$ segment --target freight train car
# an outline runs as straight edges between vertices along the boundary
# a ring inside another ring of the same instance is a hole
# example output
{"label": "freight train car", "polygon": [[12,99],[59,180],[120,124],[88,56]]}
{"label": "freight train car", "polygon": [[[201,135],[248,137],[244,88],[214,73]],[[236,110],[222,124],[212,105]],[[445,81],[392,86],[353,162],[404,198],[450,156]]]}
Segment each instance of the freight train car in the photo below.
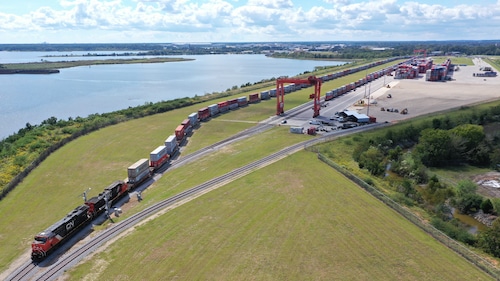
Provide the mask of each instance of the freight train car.
{"label": "freight train car", "polygon": [[192,126],[191,121],[188,117],[187,119],[185,119],[181,122],[181,126],[185,127],[184,128],[185,135],[190,134],[192,130]]}
{"label": "freight train car", "polygon": [[167,152],[167,147],[163,145],[159,146],[154,150],[150,153],[150,166],[153,170],[157,170],[159,168],[169,160],[169,155]]}
{"label": "freight train car", "polygon": [[266,100],[270,99],[270,95],[269,91],[262,91],[260,94],[261,100]]}
{"label": "freight train car", "polygon": [[247,98],[244,96],[245,97],[241,97],[237,98],[238,106],[241,107],[247,106],[248,104]]}
{"label": "freight train car", "polygon": [[175,135],[170,135],[165,141],[165,146],[167,150],[167,154],[172,158],[175,154],[177,150],[178,146],[177,142],[176,137]]}
{"label": "freight train car", "polygon": [[128,177],[127,182],[133,186],[134,187],[136,187],[150,176],[149,159],[143,159],[139,160],[132,165],[128,167]]}
{"label": "freight train car", "polygon": [[198,113],[199,121],[204,121],[210,117],[210,112],[208,107],[205,107],[203,108],[199,110],[198,109]]}
{"label": "freight train car", "polygon": [[255,103],[260,101],[259,94],[260,93],[253,93],[255,94],[250,94],[249,97],[248,103]]}
{"label": "freight train car", "polygon": [[229,109],[229,102],[227,101],[222,101],[217,103],[220,114],[221,113],[227,112]]}
{"label": "freight train car", "polygon": [[211,117],[213,117],[219,114],[219,109],[218,104],[211,104],[213,105],[209,105],[208,107],[210,114]]}
{"label": "freight train car", "polygon": [[175,130],[175,135],[178,143],[180,143],[184,140],[186,133],[185,134],[185,129],[183,125],[178,125],[176,129]]}
{"label": "freight train car", "polygon": [[198,126],[200,118],[199,120],[199,114],[195,112],[188,115],[188,119],[190,120],[191,127],[194,128]]}
{"label": "freight train car", "polygon": [[233,110],[239,107],[238,103],[238,99],[232,99],[227,101],[229,105],[229,109],[232,110]]}
{"label": "freight train car", "polygon": [[331,91],[326,92],[325,97],[325,101],[331,100],[335,97],[334,96],[333,90]]}

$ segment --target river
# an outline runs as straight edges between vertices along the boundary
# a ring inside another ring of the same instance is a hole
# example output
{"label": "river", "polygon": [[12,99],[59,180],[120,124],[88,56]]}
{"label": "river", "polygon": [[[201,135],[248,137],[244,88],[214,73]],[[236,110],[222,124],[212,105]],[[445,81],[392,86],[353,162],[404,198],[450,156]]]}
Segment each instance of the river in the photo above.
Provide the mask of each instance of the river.
{"label": "river", "polygon": [[[42,75],[0,75],[0,140],[16,132],[28,123],[34,125],[53,116],[59,119],[63,119],[88,116],[89,114],[110,112],[147,103],[224,91],[229,88],[280,76],[292,76],[308,71],[313,71],[316,66],[327,66],[344,64],[344,62],[279,59],[270,58],[263,55],[199,55],[182,57],[195,59],[192,61],[144,64],[106,65],[78,67],[63,69],[58,74]],[[87,59],[105,59],[118,57],[51,57],[58,54],[63,56],[70,53],[40,52],[0,52],[0,64],[20,62],[37,62],[43,60],[57,61]],[[85,52],[76,52],[71,55],[87,54]]]}

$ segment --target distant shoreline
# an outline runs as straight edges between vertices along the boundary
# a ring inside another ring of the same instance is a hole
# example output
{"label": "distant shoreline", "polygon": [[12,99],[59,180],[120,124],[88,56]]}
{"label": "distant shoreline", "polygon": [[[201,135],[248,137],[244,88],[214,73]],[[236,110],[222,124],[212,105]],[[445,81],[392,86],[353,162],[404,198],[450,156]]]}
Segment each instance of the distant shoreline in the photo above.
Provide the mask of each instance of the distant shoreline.
{"label": "distant shoreline", "polygon": [[0,69],[0,74],[49,74],[60,73],[60,70],[56,69],[11,69]]}
{"label": "distant shoreline", "polygon": [[61,68],[66,68],[82,66],[102,65],[121,64],[129,64],[152,63],[178,62],[195,60],[194,59],[178,58],[143,58],[139,59],[133,58],[135,59],[116,59],[94,60],[63,61],[52,62],[48,61],[24,63],[16,63],[0,64],[0,74],[50,74],[59,73]]}

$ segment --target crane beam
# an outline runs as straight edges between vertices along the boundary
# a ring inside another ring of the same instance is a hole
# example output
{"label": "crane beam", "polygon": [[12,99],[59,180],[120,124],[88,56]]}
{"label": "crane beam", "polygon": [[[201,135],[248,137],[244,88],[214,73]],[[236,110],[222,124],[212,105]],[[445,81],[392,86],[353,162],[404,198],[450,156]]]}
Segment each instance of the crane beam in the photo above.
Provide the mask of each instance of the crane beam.
{"label": "crane beam", "polygon": [[284,88],[284,84],[286,83],[303,84],[314,85],[315,89],[314,93],[310,95],[310,98],[314,100],[313,107],[314,112],[313,117],[316,117],[320,115],[320,110],[321,106],[320,101],[322,80],[313,76],[311,76],[306,79],[288,78],[279,78],[275,81],[277,81],[276,95],[277,99],[277,103],[276,108],[277,108],[276,115],[280,115],[284,113],[284,97],[285,93]]}

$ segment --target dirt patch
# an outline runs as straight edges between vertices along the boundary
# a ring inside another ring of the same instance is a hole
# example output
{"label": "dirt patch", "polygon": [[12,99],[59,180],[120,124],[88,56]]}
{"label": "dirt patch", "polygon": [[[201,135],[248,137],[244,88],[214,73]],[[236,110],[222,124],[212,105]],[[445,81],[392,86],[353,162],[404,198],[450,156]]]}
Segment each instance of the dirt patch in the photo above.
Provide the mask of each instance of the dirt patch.
{"label": "dirt patch", "polygon": [[478,175],[473,178],[473,180],[478,186],[478,192],[482,194],[484,194],[491,197],[500,198],[500,172],[493,171],[484,174]]}

